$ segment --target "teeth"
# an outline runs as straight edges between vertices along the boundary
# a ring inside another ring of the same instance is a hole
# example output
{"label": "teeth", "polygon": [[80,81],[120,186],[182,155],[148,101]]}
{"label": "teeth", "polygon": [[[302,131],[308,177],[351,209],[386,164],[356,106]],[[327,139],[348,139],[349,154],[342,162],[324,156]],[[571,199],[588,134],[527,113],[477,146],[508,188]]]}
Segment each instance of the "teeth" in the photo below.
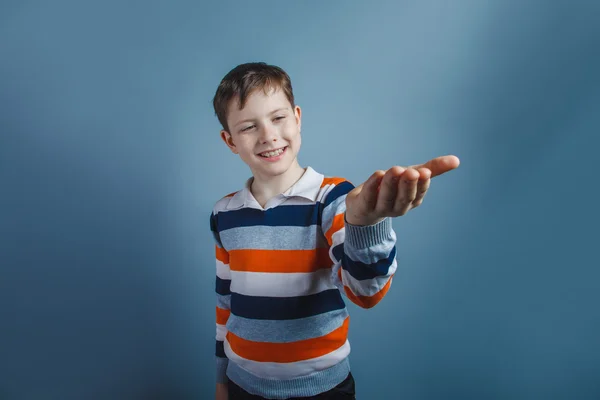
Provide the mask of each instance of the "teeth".
{"label": "teeth", "polygon": [[282,153],[284,149],[283,148],[278,150],[267,152],[259,154],[264,157],[268,157],[268,158],[280,155]]}

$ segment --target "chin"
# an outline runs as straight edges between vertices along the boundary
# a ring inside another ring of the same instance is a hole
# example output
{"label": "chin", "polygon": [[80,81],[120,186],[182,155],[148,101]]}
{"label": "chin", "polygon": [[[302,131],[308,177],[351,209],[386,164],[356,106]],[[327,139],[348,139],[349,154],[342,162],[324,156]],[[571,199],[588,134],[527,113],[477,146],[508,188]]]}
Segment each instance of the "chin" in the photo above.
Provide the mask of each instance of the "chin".
{"label": "chin", "polygon": [[272,176],[278,176],[286,173],[292,168],[293,164],[293,159],[291,160],[282,160],[283,162],[271,165],[262,165],[260,170],[264,174]]}
{"label": "chin", "polygon": [[282,165],[272,166],[269,168],[263,168],[264,172],[270,175],[276,176],[281,175],[285,173],[290,169],[291,165],[291,163],[287,163],[287,165]]}

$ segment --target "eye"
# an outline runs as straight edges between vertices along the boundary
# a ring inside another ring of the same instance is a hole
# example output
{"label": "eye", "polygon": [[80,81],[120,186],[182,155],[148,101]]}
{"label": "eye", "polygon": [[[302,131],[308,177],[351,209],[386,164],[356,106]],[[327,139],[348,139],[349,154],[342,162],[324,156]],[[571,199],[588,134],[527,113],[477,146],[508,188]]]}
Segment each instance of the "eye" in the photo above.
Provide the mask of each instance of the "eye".
{"label": "eye", "polygon": [[243,132],[247,131],[255,127],[253,126],[255,125],[251,125],[247,127],[246,127],[241,130]]}
{"label": "eye", "polygon": [[279,121],[280,120],[285,119],[285,116],[278,116],[274,118],[275,121]]}

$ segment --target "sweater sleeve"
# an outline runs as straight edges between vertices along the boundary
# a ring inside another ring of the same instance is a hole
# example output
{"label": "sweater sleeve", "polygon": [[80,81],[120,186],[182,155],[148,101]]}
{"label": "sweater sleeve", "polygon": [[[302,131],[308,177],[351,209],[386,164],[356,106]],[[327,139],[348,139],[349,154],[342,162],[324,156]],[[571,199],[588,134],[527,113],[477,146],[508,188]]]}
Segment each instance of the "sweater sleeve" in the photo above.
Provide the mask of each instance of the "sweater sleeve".
{"label": "sweater sleeve", "polygon": [[216,280],[215,286],[216,294],[216,349],[215,353],[216,363],[216,379],[217,383],[227,383],[226,371],[228,363],[228,359],[224,351],[224,341],[227,333],[226,324],[230,314],[230,301],[231,295],[230,288],[231,278],[229,264],[229,254],[223,247],[217,227],[216,216],[213,211],[210,217],[210,226],[215,242]]}
{"label": "sweater sleeve", "polygon": [[377,224],[369,226],[355,226],[345,222],[346,196],[354,187],[350,182],[344,180],[336,184],[325,197],[323,205],[321,223],[322,229],[330,248],[329,253],[333,263],[333,278],[337,286],[346,294],[347,298],[357,305],[363,308],[370,308],[379,303],[389,290],[397,266],[396,255],[396,235],[393,229],[391,219],[387,218]]}

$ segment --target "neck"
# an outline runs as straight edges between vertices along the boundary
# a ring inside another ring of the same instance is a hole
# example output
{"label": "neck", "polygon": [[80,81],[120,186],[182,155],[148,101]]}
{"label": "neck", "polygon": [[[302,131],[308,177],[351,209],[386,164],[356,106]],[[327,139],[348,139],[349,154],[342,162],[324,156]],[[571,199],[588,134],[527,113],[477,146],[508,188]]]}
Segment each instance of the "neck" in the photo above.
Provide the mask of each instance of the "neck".
{"label": "neck", "polygon": [[293,164],[283,174],[274,176],[262,176],[259,174],[254,174],[250,189],[253,195],[263,208],[268,201],[268,200],[280,194],[285,192],[290,188],[301,178],[305,171],[305,169],[300,166],[296,159]]}

